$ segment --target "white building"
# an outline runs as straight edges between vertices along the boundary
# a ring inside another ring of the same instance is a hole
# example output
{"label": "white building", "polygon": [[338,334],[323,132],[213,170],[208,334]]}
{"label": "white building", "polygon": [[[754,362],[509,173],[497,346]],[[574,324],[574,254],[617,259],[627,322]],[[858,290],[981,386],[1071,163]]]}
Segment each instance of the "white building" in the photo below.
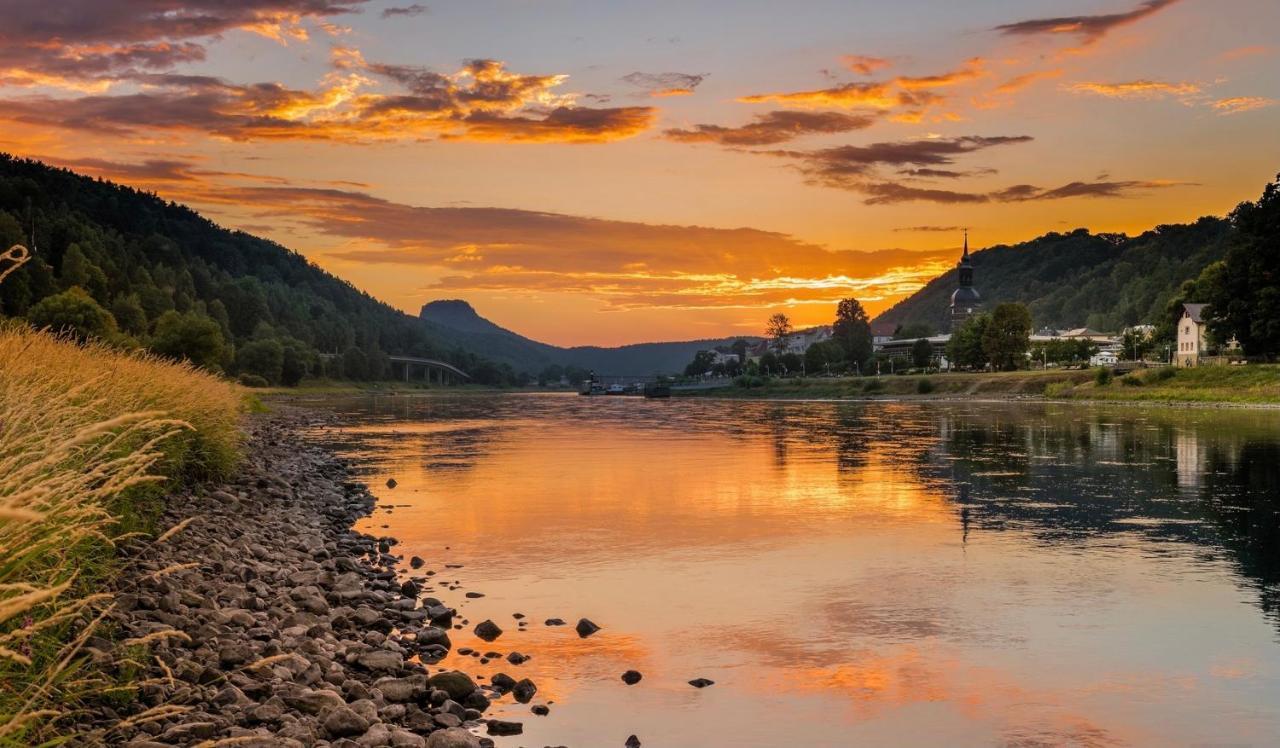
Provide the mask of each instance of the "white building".
{"label": "white building", "polygon": [[1111,350],[1101,350],[1097,353],[1090,357],[1089,362],[1090,366],[1114,366],[1119,362],[1119,358],[1116,352]]}
{"label": "white building", "polygon": [[1183,314],[1177,324],[1177,345],[1174,355],[1174,364],[1181,367],[1191,367],[1199,364],[1201,356],[1206,355],[1208,346],[1207,327],[1202,315],[1206,304],[1185,303],[1183,307]]}

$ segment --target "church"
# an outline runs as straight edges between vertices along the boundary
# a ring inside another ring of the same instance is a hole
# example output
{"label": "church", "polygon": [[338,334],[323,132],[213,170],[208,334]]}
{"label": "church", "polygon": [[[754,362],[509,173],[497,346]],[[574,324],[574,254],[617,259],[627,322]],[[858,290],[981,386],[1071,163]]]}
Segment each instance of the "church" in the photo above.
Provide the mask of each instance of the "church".
{"label": "church", "polygon": [[981,296],[974,286],[974,271],[970,255],[966,229],[964,237],[963,254],[957,265],[958,275],[958,286],[951,296],[947,326],[952,333],[956,332],[971,318],[981,313],[982,309]]}

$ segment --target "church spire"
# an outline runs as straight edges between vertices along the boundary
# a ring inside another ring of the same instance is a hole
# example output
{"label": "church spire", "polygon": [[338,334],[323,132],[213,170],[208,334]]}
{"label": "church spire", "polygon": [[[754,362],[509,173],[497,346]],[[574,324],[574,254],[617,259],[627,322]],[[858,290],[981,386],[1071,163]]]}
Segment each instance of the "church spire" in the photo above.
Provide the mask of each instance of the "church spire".
{"label": "church spire", "polygon": [[967,227],[964,230],[964,240],[962,260],[963,259],[967,260],[969,257],[969,253],[967,231]]}

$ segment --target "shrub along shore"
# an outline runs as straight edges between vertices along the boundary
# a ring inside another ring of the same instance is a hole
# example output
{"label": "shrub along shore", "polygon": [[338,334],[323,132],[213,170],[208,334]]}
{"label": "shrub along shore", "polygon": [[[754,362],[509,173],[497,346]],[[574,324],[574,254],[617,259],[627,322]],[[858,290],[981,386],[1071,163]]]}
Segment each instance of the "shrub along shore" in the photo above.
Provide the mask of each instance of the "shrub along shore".
{"label": "shrub along shore", "polygon": [[684,396],[755,399],[878,399],[890,398],[949,399],[1063,399],[1265,406],[1280,405],[1280,365],[1252,365],[1244,366],[1211,366],[1182,369],[1161,366],[1116,376],[1108,370],[1044,370],[1003,372],[942,373],[832,378],[752,378],[719,388],[677,393]]}

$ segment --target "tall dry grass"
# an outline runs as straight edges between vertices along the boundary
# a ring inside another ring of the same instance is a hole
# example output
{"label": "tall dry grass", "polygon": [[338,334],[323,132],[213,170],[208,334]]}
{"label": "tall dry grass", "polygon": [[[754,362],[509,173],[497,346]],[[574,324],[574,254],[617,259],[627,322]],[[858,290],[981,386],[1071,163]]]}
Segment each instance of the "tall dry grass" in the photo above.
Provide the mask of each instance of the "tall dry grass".
{"label": "tall dry grass", "polygon": [[111,598],[97,591],[115,564],[113,545],[126,535],[148,530],[149,519],[155,516],[165,481],[215,477],[233,468],[238,450],[240,395],[235,386],[187,366],[94,344],[83,345],[23,326],[0,324],[0,744],[32,744],[47,737],[48,725],[72,716],[77,702],[107,685],[78,656],[86,639],[96,632]]}

